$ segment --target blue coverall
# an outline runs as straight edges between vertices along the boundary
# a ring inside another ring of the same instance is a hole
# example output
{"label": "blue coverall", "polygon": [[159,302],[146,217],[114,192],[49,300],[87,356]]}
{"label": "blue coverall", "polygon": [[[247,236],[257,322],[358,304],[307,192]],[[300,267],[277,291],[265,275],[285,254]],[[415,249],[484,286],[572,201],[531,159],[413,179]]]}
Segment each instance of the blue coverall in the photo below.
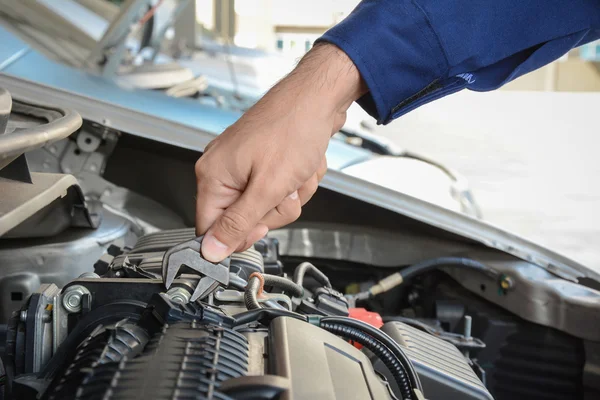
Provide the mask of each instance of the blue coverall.
{"label": "blue coverall", "polygon": [[347,18],[324,34],[319,40],[332,43],[340,48],[354,61],[370,91],[357,102],[380,123],[386,123],[426,103],[465,88],[477,91],[493,90],[514,79],[559,58],[573,48],[600,38],[600,0],[363,0]]}

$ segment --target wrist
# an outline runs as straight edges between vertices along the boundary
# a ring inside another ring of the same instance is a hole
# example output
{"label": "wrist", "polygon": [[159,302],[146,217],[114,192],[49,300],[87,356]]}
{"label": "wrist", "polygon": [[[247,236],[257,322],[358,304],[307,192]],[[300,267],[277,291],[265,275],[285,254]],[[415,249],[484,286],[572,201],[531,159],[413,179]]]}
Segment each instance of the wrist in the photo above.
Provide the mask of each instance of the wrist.
{"label": "wrist", "polygon": [[328,43],[317,43],[303,58],[289,77],[291,79],[301,79],[305,82],[310,82],[306,90],[310,92],[310,95],[323,110],[333,113],[344,113],[353,102],[369,91],[358,70],[350,58],[340,49],[336,46]]}

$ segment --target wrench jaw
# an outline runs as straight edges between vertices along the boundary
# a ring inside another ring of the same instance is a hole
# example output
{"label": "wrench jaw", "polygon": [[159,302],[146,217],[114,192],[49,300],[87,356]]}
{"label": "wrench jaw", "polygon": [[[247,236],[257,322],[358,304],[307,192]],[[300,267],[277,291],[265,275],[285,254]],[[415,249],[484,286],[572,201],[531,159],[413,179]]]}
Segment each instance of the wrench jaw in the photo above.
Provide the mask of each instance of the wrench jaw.
{"label": "wrench jaw", "polygon": [[162,263],[162,269],[163,281],[167,289],[171,286],[182,268],[193,271],[193,273],[201,277],[189,301],[195,301],[204,298],[215,291],[219,285],[227,286],[229,282],[229,269],[230,257],[217,264],[213,264],[202,257],[200,252],[202,237],[201,237],[176,245],[165,252]]}
{"label": "wrench jaw", "polygon": [[207,277],[202,277],[199,281],[190,299],[190,303],[204,298],[208,296],[209,294],[214,292],[218,287],[220,283],[211,278]]}
{"label": "wrench jaw", "polygon": [[[201,244],[201,237],[181,243],[172,247],[165,252],[162,262],[162,271],[163,281],[167,289],[169,289],[182,266],[185,265],[184,261],[193,261],[195,257],[193,254],[188,254],[190,257],[181,258],[180,252],[188,250],[195,251],[198,257],[201,258],[200,252]],[[195,269],[189,265],[188,268]],[[200,241],[196,240],[200,238]]]}

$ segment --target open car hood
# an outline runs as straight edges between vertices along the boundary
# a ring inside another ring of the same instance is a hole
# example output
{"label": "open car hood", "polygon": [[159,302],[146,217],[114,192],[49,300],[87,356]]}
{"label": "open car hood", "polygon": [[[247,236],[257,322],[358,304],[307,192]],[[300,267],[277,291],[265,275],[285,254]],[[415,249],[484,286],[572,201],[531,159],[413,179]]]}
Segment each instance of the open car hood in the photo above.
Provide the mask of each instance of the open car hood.
{"label": "open car hood", "polygon": [[[443,208],[412,197],[330,169],[322,181],[321,186],[336,192],[397,213],[428,225],[511,255],[544,268],[550,272],[565,279],[576,282],[583,278],[591,279],[600,282],[600,273],[559,254],[516,235],[482,221]],[[160,142],[165,142],[201,152],[215,135],[188,126],[113,104],[42,85],[8,75],[0,73],[0,86],[9,90],[15,98],[25,101],[51,102],[59,105],[77,110],[83,118],[119,130]]]}

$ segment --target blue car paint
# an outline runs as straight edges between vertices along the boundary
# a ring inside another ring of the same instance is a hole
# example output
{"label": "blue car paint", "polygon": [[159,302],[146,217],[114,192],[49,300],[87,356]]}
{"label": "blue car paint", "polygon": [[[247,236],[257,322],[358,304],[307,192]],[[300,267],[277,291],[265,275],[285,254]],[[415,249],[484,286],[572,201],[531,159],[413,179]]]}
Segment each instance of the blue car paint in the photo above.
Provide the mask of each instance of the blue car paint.
{"label": "blue car paint", "polygon": [[[112,81],[85,71],[58,63],[31,49],[29,45],[0,25],[0,71],[41,84],[58,88],[162,118],[218,135],[241,116],[241,112],[228,110],[198,103],[196,100],[187,98],[174,98],[158,91],[130,89],[119,86]],[[326,154],[329,168],[337,170],[365,161],[374,156],[367,150],[351,146],[337,139],[331,139]]]}

